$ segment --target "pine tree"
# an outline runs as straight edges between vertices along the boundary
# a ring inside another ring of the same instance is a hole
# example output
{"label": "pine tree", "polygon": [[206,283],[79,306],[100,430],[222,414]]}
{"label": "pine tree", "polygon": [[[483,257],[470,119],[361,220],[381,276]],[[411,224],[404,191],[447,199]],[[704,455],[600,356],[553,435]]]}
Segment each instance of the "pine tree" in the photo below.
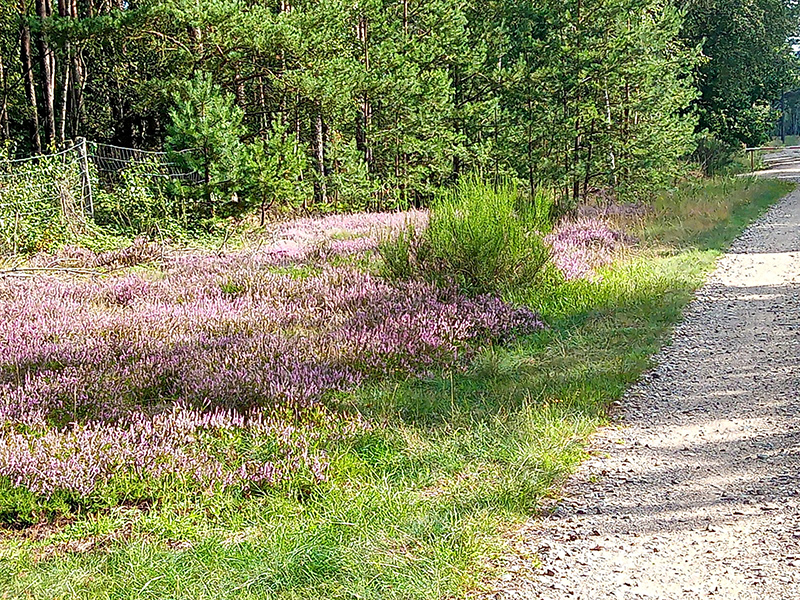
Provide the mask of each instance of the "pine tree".
{"label": "pine tree", "polygon": [[223,92],[213,81],[209,74],[201,72],[183,84],[175,94],[175,108],[170,111],[171,121],[167,129],[166,147],[172,152],[172,159],[188,171],[202,174],[202,191],[206,208],[212,216],[227,216],[240,210],[237,199],[232,198],[232,194],[239,192],[242,184],[243,152],[241,141],[244,130],[242,123],[243,111],[235,105],[232,95]]}

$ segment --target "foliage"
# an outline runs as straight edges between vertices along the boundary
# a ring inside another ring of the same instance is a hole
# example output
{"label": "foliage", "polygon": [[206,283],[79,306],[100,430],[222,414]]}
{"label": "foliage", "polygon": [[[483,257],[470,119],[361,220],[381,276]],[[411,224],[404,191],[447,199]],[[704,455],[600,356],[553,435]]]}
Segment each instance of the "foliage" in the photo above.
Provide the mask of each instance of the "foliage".
{"label": "foliage", "polygon": [[[480,36],[474,43],[486,44],[485,62],[473,76],[474,85],[482,86],[480,75],[488,70],[500,89],[498,105],[484,119],[490,124],[495,156],[493,169],[495,173],[506,163],[533,192],[541,186],[555,191],[564,213],[601,187],[624,197],[660,184],[680,170],[680,159],[692,150],[693,117],[685,109],[695,95],[688,76],[698,54],[677,39],[682,16],[670,3],[639,1],[620,3],[603,0],[574,0],[567,2],[480,3],[473,8],[480,27],[474,32]],[[513,27],[497,28],[497,23],[515,23]]]}
{"label": "foliage", "polygon": [[428,226],[420,232],[412,228],[393,239],[385,241],[381,247],[385,271],[391,279],[399,280],[412,278],[432,281],[443,287],[454,286],[470,294],[501,293],[517,287],[535,285],[549,257],[548,251],[537,228],[541,221],[535,211],[535,204],[522,203],[516,188],[510,182],[502,182],[495,189],[475,178],[462,180],[454,190],[442,193],[433,205]]}
{"label": "foliage", "polygon": [[[330,157],[333,168],[328,180],[330,187],[331,201],[330,206],[322,207],[315,204],[315,208],[327,209],[335,211],[363,211],[375,207],[374,199],[378,190],[370,177],[367,165],[354,140],[349,142],[339,135],[335,135],[331,142],[330,151]],[[397,204],[391,205],[386,201],[381,208],[388,209],[399,207]]]}
{"label": "foliage", "polygon": [[[195,219],[233,215],[274,200],[311,209],[382,209],[425,204],[464,174],[478,173],[490,181],[510,177],[524,183],[532,197],[541,189],[550,192],[562,213],[599,191],[627,199],[665,183],[681,172],[683,160],[694,148],[695,113],[690,108],[700,89],[699,114],[727,114],[740,128],[761,128],[777,92],[777,75],[759,69],[733,81],[765,81],[746,110],[733,113],[704,108],[717,88],[721,97],[737,96],[724,90],[734,84],[698,66],[699,46],[706,33],[719,31],[706,52],[713,57],[715,40],[746,38],[737,32],[776,21],[775,39],[786,34],[787,19],[736,9],[736,28],[727,33],[723,9],[704,22],[689,2],[688,16],[665,0],[472,1],[436,0],[396,2],[332,0],[258,3],[223,0],[200,4],[186,0],[150,0],[122,5],[79,0],[69,14],[41,17],[29,6],[0,1],[0,65],[4,74],[32,73],[32,82],[9,79],[0,113],[0,136],[15,140],[22,153],[36,152],[34,139],[56,142],[79,136],[127,147],[198,149],[186,157],[204,178],[204,191],[186,206]],[[765,66],[775,57],[775,44],[753,43],[745,55],[731,54],[731,69],[740,58]],[[296,191],[258,173],[274,171],[278,163],[291,170]],[[29,26],[31,68],[23,65],[23,34]],[[53,88],[53,110],[43,98]],[[279,149],[274,123],[282,122]],[[715,131],[706,117],[700,127]],[[264,157],[278,153],[290,161]]]}
{"label": "foliage", "polygon": [[[171,121],[167,128],[166,146],[171,153],[171,159],[187,171],[200,174],[203,181],[201,206],[196,208],[197,216],[228,216],[240,214],[243,208],[233,196],[242,188],[242,159],[244,155],[241,140],[244,130],[242,123],[244,113],[234,102],[233,97],[214,84],[209,74],[201,72],[183,84],[175,95],[175,108],[170,111]],[[182,194],[192,196],[191,187],[184,187]]]}
{"label": "foliage", "polygon": [[789,44],[789,39],[798,34],[798,6],[787,0],[691,0],[685,4],[686,13],[682,36],[688,44],[701,46],[706,60],[699,64],[696,71],[697,84],[700,94],[695,104],[700,118],[698,128],[718,138],[721,144],[731,147],[742,145],[756,146],[766,142],[778,117],[775,104],[786,87],[797,84],[798,62]]}
{"label": "foliage", "polygon": [[251,203],[259,208],[262,226],[264,222],[266,209],[275,204],[279,206],[296,208],[306,205],[310,195],[309,185],[303,179],[307,165],[306,156],[293,138],[287,126],[279,118],[274,121],[271,132],[266,141],[258,139],[247,146],[245,151],[246,159],[243,176],[244,192],[250,199]]}
{"label": "foliage", "polygon": [[170,193],[169,175],[157,160],[147,160],[131,164],[119,172],[114,183],[108,186],[97,186],[94,193],[95,199],[95,221],[100,225],[122,234],[130,236],[145,235],[153,237],[184,237],[187,232],[187,221],[183,203],[178,195]]}
{"label": "foliage", "polygon": [[84,213],[81,168],[73,151],[19,162],[0,161],[0,254],[28,253],[49,248],[72,241],[89,229]]}
{"label": "foliage", "polygon": [[707,130],[697,135],[697,146],[692,156],[695,162],[700,168],[704,174],[711,175],[722,175],[733,163],[735,154],[741,150],[741,146],[734,144],[724,142],[719,138]]}

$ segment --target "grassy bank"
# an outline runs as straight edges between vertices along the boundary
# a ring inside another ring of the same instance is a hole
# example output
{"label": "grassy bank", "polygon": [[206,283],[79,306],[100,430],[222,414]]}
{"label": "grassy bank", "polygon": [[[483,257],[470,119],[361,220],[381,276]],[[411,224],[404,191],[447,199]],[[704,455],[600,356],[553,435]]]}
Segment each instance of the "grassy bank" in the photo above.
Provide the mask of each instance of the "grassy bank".
{"label": "grassy bank", "polygon": [[528,292],[514,299],[537,309],[550,328],[506,344],[483,349],[467,372],[436,369],[424,376],[364,385],[328,400],[328,411],[371,424],[350,435],[327,436],[323,448],[330,463],[325,481],[311,485],[298,480],[254,493],[174,493],[153,506],[119,503],[109,509],[0,532],[0,598],[215,598],[258,599],[352,598],[395,599],[461,597],[491,575],[485,559],[502,550],[501,534],[532,515],[583,457],[583,442],[604,420],[605,411],[644,370],[717,257],[745,225],[792,188],[786,183],[740,179],[699,183],[662,195],[650,211],[613,218],[641,242],[594,280],[576,279],[545,292]]}

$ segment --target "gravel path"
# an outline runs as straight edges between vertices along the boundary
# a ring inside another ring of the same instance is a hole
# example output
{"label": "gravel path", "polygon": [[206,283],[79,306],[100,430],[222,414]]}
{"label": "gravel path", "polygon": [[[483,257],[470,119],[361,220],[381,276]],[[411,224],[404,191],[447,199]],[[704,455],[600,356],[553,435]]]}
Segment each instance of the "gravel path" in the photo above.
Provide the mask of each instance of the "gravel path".
{"label": "gravel path", "polygon": [[800,190],[785,198],[738,239],[689,308],[670,345],[657,356],[658,366],[626,396],[617,411],[617,425],[600,431],[593,442],[592,457],[566,486],[563,500],[547,518],[531,523],[521,535],[521,555],[539,556],[541,568],[527,569],[535,559],[513,558],[509,575],[489,597],[500,599],[723,599],[800,600]]}

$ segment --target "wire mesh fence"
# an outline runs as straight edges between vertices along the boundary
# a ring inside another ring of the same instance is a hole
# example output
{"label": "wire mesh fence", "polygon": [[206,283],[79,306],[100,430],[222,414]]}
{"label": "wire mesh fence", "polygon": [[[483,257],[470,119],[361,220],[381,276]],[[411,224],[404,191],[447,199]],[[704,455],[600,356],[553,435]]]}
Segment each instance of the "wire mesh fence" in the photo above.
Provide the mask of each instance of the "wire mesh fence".
{"label": "wire mesh fence", "polygon": [[80,144],[73,144],[58,153],[21,160],[8,160],[0,162],[0,250],[5,254],[36,250],[42,245],[51,241],[82,233],[86,225],[86,208],[84,204],[91,195],[89,189],[92,181],[86,176]]}
{"label": "wire mesh fence", "polygon": [[106,144],[91,142],[87,144],[88,150],[88,156],[96,171],[101,182],[112,184],[118,182],[121,173],[134,167],[142,167],[137,170],[141,176],[156,179],[163,179],[193,183],[198,183],[202,181],[202,176],[198,173],[187,169],[179,159],[186,151],[172,153],[135,149]]}
{"label": "wire mesh fence", "polygon": [[135,202],[137,197],[151,197],[155,189],[160,195],[170,184],[194,185],[202,182],[202,176],[182,166],[181,153],[155,152],[91,142],[80,139],[58,152],[29,158],[0,160],[0,254],[14,254],[34,251],[60,241],[66,241],[86,233],[95,216],[95,200],[98,194],[112,194],[121,192]]}

